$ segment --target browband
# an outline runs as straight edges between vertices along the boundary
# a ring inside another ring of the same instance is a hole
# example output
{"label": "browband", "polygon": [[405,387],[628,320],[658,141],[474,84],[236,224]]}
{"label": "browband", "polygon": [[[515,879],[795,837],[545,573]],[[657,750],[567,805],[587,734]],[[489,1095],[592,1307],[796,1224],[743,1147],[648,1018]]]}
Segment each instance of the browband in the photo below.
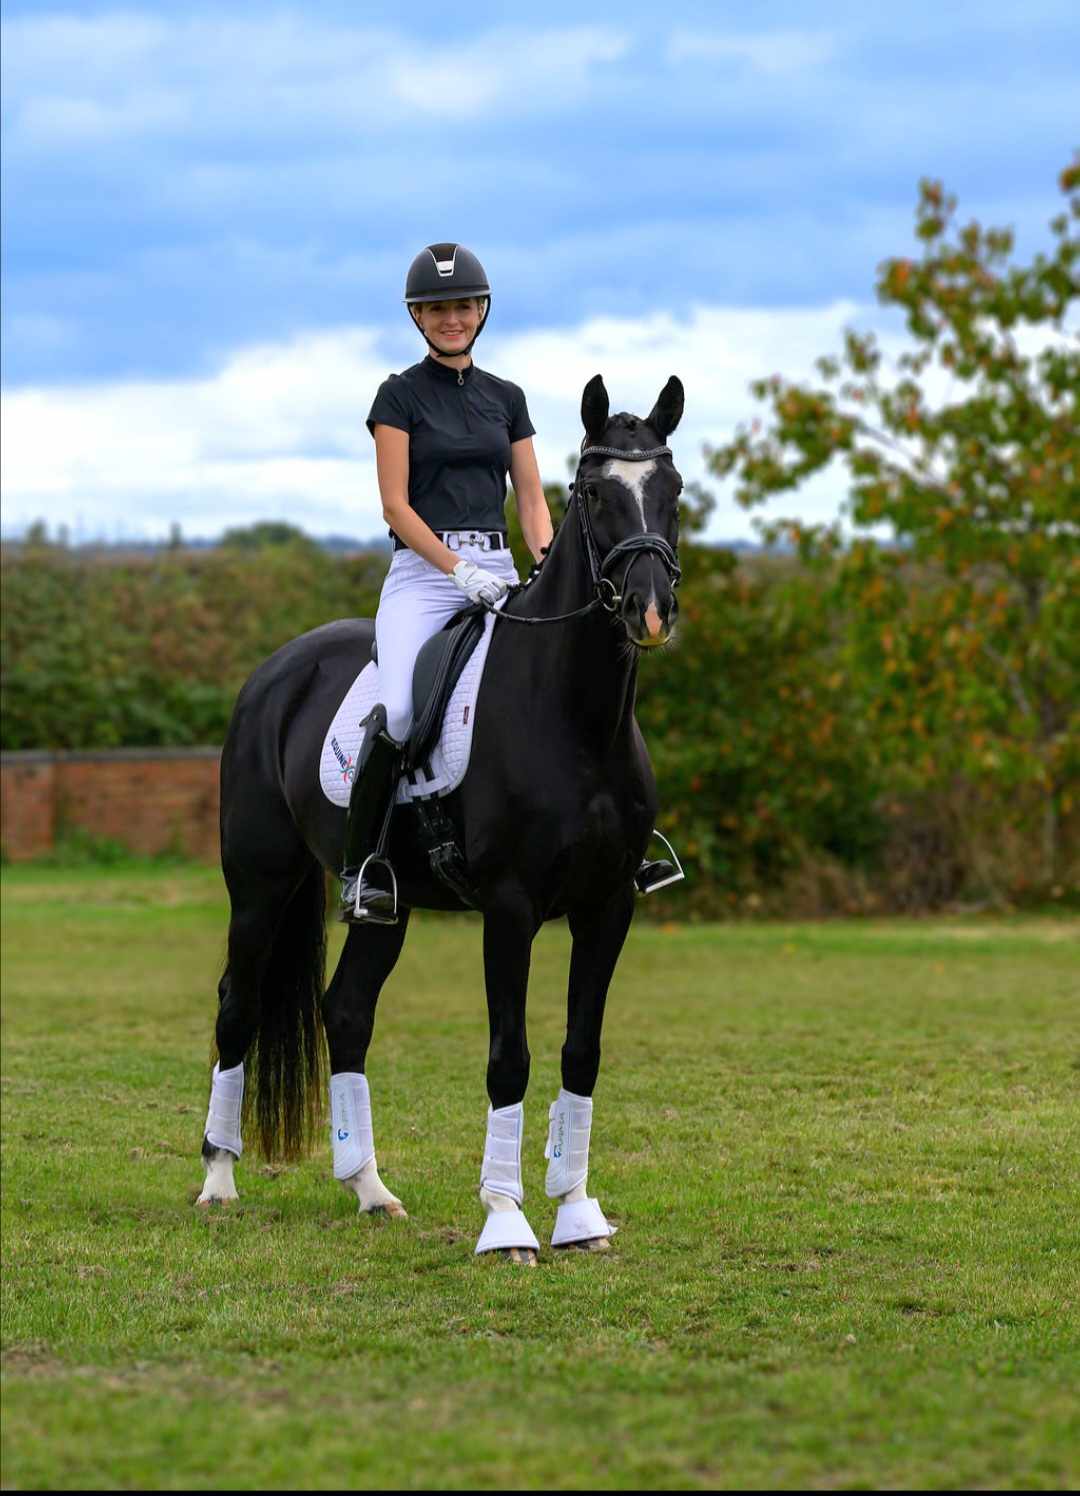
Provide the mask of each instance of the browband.
{"label": "browband", "polygon": [[583,448],[580,454],[580,458],[595,456],[607,456],[632,461],[643,461],[666,455],[671,456],[671,450],[668,446],[664,445],[645,450],[625,450],[617,448],[604,446],[595,446]]}

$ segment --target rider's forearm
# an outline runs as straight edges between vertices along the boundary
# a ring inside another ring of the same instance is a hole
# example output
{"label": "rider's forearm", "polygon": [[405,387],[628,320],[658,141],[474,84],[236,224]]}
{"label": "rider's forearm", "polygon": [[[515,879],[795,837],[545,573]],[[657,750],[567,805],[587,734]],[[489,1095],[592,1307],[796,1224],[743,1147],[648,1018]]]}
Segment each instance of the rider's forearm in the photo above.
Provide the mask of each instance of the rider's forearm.
{"label": "rider's forearm", "polygon": [[536,561],[541,561],[542,549],[550,544],[553,534],[553,529],[549,509],[541,487],[534,491],[527,491],[517,494],[518,509],[522,532],[527,546]]}
{"label": "rider's forearm", "polygon": [[409,504],[406,498],[390,499],[383,497],[383,515],[393,531],[406,545],[444,573],[449,574],[461,558],[448,548]]}

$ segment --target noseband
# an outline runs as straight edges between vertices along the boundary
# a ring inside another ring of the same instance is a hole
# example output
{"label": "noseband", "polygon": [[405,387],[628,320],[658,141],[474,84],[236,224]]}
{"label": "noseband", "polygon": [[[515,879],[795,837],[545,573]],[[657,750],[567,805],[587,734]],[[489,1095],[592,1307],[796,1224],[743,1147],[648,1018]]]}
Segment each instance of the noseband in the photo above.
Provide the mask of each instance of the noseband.
{"label": "noseband", "polygon": [[626,461],[641,462],[672,454],[669,447],[663,445],[650,449],[627,450],[603,446],[583,447],[573,483],[568,486],[571,497],[567,513],[576,508],[581,525],[592,585],[595,595],[589,603],[569,613],[543,618],[508,615],[504,610],[485,605],[497,618],[512,622],[531,624],[555,623],[581,616],[599,607],[611,614],[617,613],[623,598],[608,574],[612,564],[628,554],[631,558],[623,579],[623,588],[633,563],[639,554],[651,552],[659,556],[667,571],[672,591],[678,586],[682,576],[676,552],[660,533],[647,531],[617,542],[601,558],[592,527],[580,466],[586,457],[601,456]]}

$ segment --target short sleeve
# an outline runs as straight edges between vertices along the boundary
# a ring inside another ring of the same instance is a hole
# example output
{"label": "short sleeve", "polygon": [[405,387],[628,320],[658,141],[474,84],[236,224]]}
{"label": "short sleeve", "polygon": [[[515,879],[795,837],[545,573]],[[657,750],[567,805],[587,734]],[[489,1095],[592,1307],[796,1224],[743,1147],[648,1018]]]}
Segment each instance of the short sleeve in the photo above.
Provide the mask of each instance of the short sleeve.
{"label": "short sleeve", "polygon": [[399,376],[393,375],[380,385],[368,416],[366,424],[372,435],[376,424],[385,424],[407,432],[411,431],[413,423],[408,394],[404,383]]}
{"label": "short sleeve", "polygon": [[509,439],[512,444],[520,440],[535,435],[535,429],[531,421],[524,392],[518,386],[513,386],[509,435]]}

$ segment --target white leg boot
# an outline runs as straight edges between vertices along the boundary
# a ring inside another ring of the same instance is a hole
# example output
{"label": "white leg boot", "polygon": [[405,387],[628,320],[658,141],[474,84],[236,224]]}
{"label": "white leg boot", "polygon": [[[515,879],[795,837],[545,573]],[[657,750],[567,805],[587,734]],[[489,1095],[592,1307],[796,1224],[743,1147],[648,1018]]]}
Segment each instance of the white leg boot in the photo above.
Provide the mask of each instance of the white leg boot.
{"label": "white leg boot", "polygon": [[591,1098],[579,1096],[561,1089],[549,1112],[549,1133],[544,1155],[549,1161],[545,1184],[546,1195],[560,1202],[551,1244],[555,1248],[577,1246],[595,1250],[605,1250],[616,1229],[607,1222],[597,1200],[587,1195],[587,1183],[593,1102]]}
{"label": "white leg boot", "polygon": [[357,1196],[360,1213],[383,1213],[392,1218],[405,1219],[408,1215],[400,1201],[382,1184],[376,1165],[369,1089],[365,1074],[353,1072],[341,1072],[332,1076],[330,1084],[331,1132],[334,1177]]}
{"label": "white leg boot", "polygon": [[523,1103],[499,1109],[489,1108],[485,1150],[481,1173],[480,1200],[489,1214],[475,1250],[477,1255],[495,1251],[510,1252],[518,1261],[534,1263],[540,1245],[520,1207],[523,1199],[520,1164],[524,1115]]}
{"label": "white leg boot", "polygon": [[242,1063],[223,1072],[218,1064],[214,1066],[210,1099],[204,1135],[210,1151],[203,1154],[206,1173],[202,1190],[197,1201],[198,1205],[226,1204],[239,1198],[234,1179],[234,1165],[242,1152],[241,1129],[241,1116],[244,1086],[244,1068]]}

